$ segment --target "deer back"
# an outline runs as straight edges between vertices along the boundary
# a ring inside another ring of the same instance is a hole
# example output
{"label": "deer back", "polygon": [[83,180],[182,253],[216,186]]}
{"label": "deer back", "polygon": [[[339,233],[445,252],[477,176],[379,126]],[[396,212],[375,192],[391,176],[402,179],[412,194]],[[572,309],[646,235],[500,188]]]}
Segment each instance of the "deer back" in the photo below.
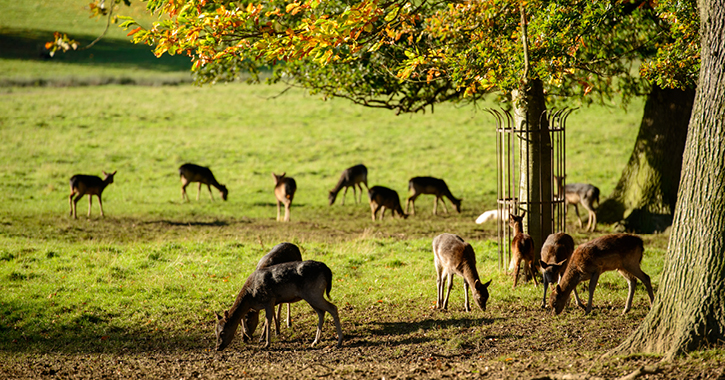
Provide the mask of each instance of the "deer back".
{"label": "deer back", "polygon": [[297,188],[296,181],[290,177],[286,177],[286,172],[279,175],[272,173],[275,181],[275,187],[274,191],[276,196],[278,200],[283,201],[287,200],[291,201],[293,198]]}
{"label": "deer back", "polygon": [[403,214],[398,193],[396,191],[386,187],[380,186],[374,186],[369,189],[368,195],[370,202],[379,205],[381,205],[389,209],[399,211],[402,216]]}
{"label": "deer back", "polygon": [[287,262],[302,261],[301,253],[298,247],[291,243],[283,242],[273,247],[272,250],[263,256],[258,263],[256,269],[265,268],[274,265]]}
{"label": "deer back", "polygon": [[565,271],[567,264],[575,248],[574,242],[572,237],[565,233],[555,233],[548,236],[543,246],[542,245],[540,264],[544,271],[544,275],[549,283],[556,283],[559,275]]}
{"label": "deer back", "polygon": [[209,168],[189,163],[187,163],[179,167],[179,175],[184,178],[188,182],[198,182],[210,185],[218,183],[214,176],[212,172]]}
{"label": "deer back", "polygon": [[82,194],[100,195],[107,186],[114,182],[114,176],[117,171],[110,173],[106,173],[104,170],[104,180],[97,176],[79,174],[71,177],[70,182],[71,191]]}

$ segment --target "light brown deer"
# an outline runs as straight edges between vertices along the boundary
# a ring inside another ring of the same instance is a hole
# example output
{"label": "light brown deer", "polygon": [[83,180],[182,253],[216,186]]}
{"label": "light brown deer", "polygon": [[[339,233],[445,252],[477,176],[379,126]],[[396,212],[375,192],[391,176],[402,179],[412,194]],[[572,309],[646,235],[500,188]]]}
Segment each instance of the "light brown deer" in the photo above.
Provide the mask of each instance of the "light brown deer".
{"label": "light brown deer", "polygon": [[637,278],[643,282],[647,290],[651,305],[654,298],[653,291],[649,276],[641,270],[640,265],[644,249],[642,239],[637,236],[628,234],[613,234],[603,236],[586,243],[579,245],[572,255],[569,263],[559,283],[552,292],[550,299],[550,304],[555,314],[559,314],[564,308],[572,291],[580,282],[589,280],[589,298],[585,314],[589,314],[592,309],[592,299],[599,278],[602,273],[607,271],[616,270],[628,281],[629,291],[625,307],[623,313],[627,313],[631,309],[631,305],[634,294]]}
{"label": "light brown deer", "polygon": [[281,205],[284,204],[285,209],[284,222],[288,222],[290,219],[290,208],[297,188],[296,181],[290,177],[286,177],[286,172],[279,175],[272,173],[275,183],[274,193],[277,201],[277,221],[280,221],[281,215]]}
{"label": "light brown deer", "polygon": [[[284,242],[275,246],[266,254],[261,258],[257,265],[256,270],[287,262],[303,261],[299,247],[291,243]],[[244,336],[244,340],[251,338],[258,324],[259,318],[259,311],[250,311],[248,314],[243,326]],[[277,312],[274,316],[276,334],[279,335],[280,331],[280,324],[282,308],[282,304],[279,304]],[[286,324],[288,328],[291,327],[291,304],[287,303],[287,313]],[[266,329],[270,327],[266,325],[260,340],[266,336]]]}
{"label": "light brown deer", "polygon": [[564,192],[565,206],[565,214],[569,204],[574,206],[580,229],[583,225],[582,220],[578,211],[578,204],[581,204],[588,212],[588,222],[586,231],[595,232],[597,221],[595,209],[595,203],[599,204],[599,195],[600,191],[596,186],[589,184],[577,183],[567,184],[563,187],[564,181],[564,177],[560,176],[554,176],[555,185],[558,190],[559,198]]}
{"label": "light brown deer", "polygon": [[[332,272],[323,262],[311,261],[306,261],[282,263],[254,271],[244,284],[231,308],[225,312],[223,317],[216,313],[217,322],[215,331],[217,343],[216,350],[221,351],[231,343],[237,329],[247,314],[251,311],[265,310],[267,326],[271,326],[273,322],[274,308],[275,304],[295,302],[302,300],[307,301],[318,314],[318,324],[313,346],[320,341],[325,312],[332,315],[336,327],[338,339],[337,346],[342,346],[343,336],[337,307],[325,299],[325,292],[329,296],[332,284]],[[269,347],[271,340],[270,327],[265,332],[265,347]]]}
{"label": "light brown deer", "polygon": [[382,220],[386,209],[391,209],[391,216],[394,217],[396,212],[405,219],[409,216],[403,211],[400,202],[399,197],[397,192],[391,189],[381,186],[374,186],[368,190],[368,194],[372,215],[372,220],[375,221],[377,213],[381,208],[380,220]]}
{"label": "light brown deer", "polygon": [[[574,240],[571,236],[565,233],[555,233],[548,236],[542,247],[540,261],[540,265],[543,270],[543,283],[544,291],[542,303],[542,308],[546,308],[546,297],[547,289],[552,285],[558,283],[566,268],[569,260],[575,248]],[[583,306],[575,289],[573,289],[577,305]]]}
{"label": "light brown deer", "polygon": [[409,192],[412,194],[407,198],[406,209],[406,213],[408,212],[411,205],[412,205],[412,215],[415,215],[415,207],[414,203],[416,198],[423,194],[431,194],[435,196],[433,214],[437,216],[437,207],[439,199],[442,203],[447,214],[448,210],[443,196],[447,197],[454,206],[457,212],[461,212],[460,206],[463,199],[458,199],[453,196],[444,180],[431,177],[414,177],[409,180]]}
{"label": "light brown deer", "polygon": [[199,199],[202,185],[207,185],[210,195],[211,200],[214,200],[211,188],[213,185],[221,194],[222,199],[226,201],[228,197],[228,189],[217,181],[209,168],[189,163],[179,166],[179,173],[182,184],[182,200],[190,200],[186,192],[186,187],[193,182],[198,182],[197,202]]}
{"label": "light brown deer", "polygon": [[102,218],[104,215],[102,204],[102,193],[107,186],[113,183],[116,171],[110,174],[103,171],[104,180],[97,176],[80,174],[72,176],[70,180],[70,190],[71,192],[69,196],[70,212],[70,216],[77,219],[77,203],[83,196],[87,194],[89,199],[88,217],[91,217],[92,196],[97,195]]}
{"label": "light brown deer", "polygon": [[509,215],[509,224],[513,229],[513,238],[511,242],[511,259],[509,271],[514,270],[514,278],[513,289],[517,285],[519,274],[521,261],[524,261],[524,270],[529,271],[534,280],[536,287],[538,284],[535,269],[538,264],[535,255],[534,241],[530,235],[523,233],[523,221],[526,211],[524,211],[520,217],[511,212]]}
{"label": "light brown deer", "polygon": [[364,184],[367,190],[369,190],[367,182],[367,169],[363,164],[359,164],[343,171],[337,184],[328,194],[329,205],[333,205],[340,190],[344,188],[341,204],[344,205],[346,193],[349,187],[353,188],[355,202],[358,203],[358,198],[356,192],[356,185],[360,190],[360,203],[362,199],[363,193],[361,184]]}
{"label": "light brown deer", "polygon": [[[481,284],[476,267],[475,253],[472,247],[459,236],[447,233],[436,236],[433,240],[432,244],[434,256],[434,263],[437,274],[437,292],[436,309],[446,309],[452,287],[454,274],[464,278],[464,293],[465,297],[464,308],[467,313],[471,311],[468,294],[469,285],[471,287],[474,301],[482,311],[486,311],[486,304],[489,297],[488,289],[491,279],[486,284]],[[447,280],[449,285],[446,293],[444,289],[444,276]]]}

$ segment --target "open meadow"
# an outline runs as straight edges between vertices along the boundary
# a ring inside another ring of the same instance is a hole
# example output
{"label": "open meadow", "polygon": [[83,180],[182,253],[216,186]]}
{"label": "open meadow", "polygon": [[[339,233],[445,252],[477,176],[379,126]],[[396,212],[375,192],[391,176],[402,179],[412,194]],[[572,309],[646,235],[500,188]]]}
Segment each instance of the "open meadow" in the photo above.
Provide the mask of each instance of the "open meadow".
{"label": "open meadow", "polygon": [[[391,112],[356,107],[343,100],[324,100],[281,86],[230,84],[200,87],[189,85],[177,59],[154,67],[142,53],[120,63],[98,51],[94,57],[69,56],[42,61],[20,48],[0,51],[0,140],[0,378],[448,378],[617,378],[660,358],[640,355],[601,359],[637,326],[649,310],[647,294],[640,283],[631,312],[622,316],[628,283],[610,271],[599,280],[592,314],[586,316],[573,303],[556,318],[541,308],[542,287],[527,281],[512,290],[513,277],[498,268],[496,225],[473,223],[481,212],[496,207],[494,120],[482,109],[499,106],[493,99],[481,105],[438,105],[434,113],[395,116]],[[292,305],[292,328],[284,327],[267,350],[255,340],[245,344],[239,335],[225,351],[215,352],[214,313],[228,309],[261,256],[285,240],[300,246],[303,258],[325,262],[333,271],[331,301],[339,308],[344,340],[338,349],[331,317],[326,317],[321,343],[310,349],[318,317],[304,301]],[[644,104],[639,98],[624,111],[618,104],[581,108],[570,116],[567,131],[567,181],[593,183],[601,189],[603,199],[612,191],[631,152]],[[454,196],[464,199],[460,212],[432,214],[433,196],[418,197],[415,216],[372,222],[366,195],[356,204],[352,191],[329,207],[327,196],[343,169],[359,163],[367,165],[369,186],[380,185],[397,190],[404,204],[410,177],[428,175],[445,179]],[[492,280],[487,311],[463,312],[462,279],[457,276],[447,311],[435,310],[435,272],[430,241],[442,232],[457,233],[473,245],[482,281]],[[723,352],[708,349],[663,365],[647,379],[723,378]],[[103,193],[103,219],[96,198],[89,218],[87,195],[78,204],[78,220],[69,217],[69,178],[78,173],[102,176],[102,171],[118,173]],[[198,202],[196,183],[187,188],[191,201],[182,201],[178,166],[189,162],[211,167],[216,178],[229,189],[228,201],[202,187]],[[0,32],[0,44],[17,46],[19,35],[41,42],[46,29],[28,29],[15,19],[30,11],[18,2],[0,1],[7,11]],[[298,182],[289,223],[277,223],[272,174],[285,172]],[[644,235],[645,251],[642,267],[658,290],[668,235]],[[577,244],[614,230],[602,224],[596,234],[581,233],[571,212],[567,225]],[[109,53],[131,48],[117,35],[109,40]],[[90,36],[93,32],[82,22],[68,28]],[[95,83],[149,84],[88,86]]]}

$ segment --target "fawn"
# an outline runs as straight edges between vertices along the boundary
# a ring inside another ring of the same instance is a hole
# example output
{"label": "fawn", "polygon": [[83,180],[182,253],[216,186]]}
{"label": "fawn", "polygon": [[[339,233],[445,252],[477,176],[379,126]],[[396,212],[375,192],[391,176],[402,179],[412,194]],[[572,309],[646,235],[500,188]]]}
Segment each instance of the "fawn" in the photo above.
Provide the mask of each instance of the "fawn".
{"label": "fawn", "polygon": [[458,199],[453,196],[444,180],[431,177],[414,177],[409,180],[409,190],[412,194],[408,197],[406,205],[406,214],[408,211],[412,203],[412,215],[415,215],[415,207],[414,203],[416,198],[423,194],[430,194],[435,195],[433,214],[437,216],[437,210],[438,200],[440,199],[444,207],[446,213],[448,213],[447,207],[443,196],[447,197],[454,206],[457,212],[461,212],[460,206],[463,199]]}
{"label": "fawn", "polygon": [[[261,258],[257,265],[256,270],[272,266],[278,264],[288,262],[302,261],[301,253],[298,247],[291,243],[284,242],[275,246],[266,254]],[[249,311],[243,325],[244,339],[251,338],[258,324],[259,318],[259,311]],[[282,304],[279,304],[277,312],[274,316],[276,334],[279,335],[280,331],[280,323],[282,308]],[[286,324],[288,328],[291,327],[291,318],[290,320],[291,309],[290,302],[287,305],[287,313]],[[266,334],[266,329],[270,327],[265,325],[265,329],[260,337],[260,341]]]}
{"label": "fawn", "polygon": [[[231,343],[238,327],[246,315],[251,311],[265,310],[267,327],[273,324],[274,307],[277,304],[306,300],[318,314],[318,324],[313,346],[319,342],[324,319],[325,311],[332,315],[336,327],[338,339],[337,346],[341,347],[343,336],[337,307],[325,299],[324,294],[329,298],[332,284],[332,272],[323,262],[311,261],[287,262],[255,270],[246,281],[231,308],[225,312],[223,317],[216,313],[217,322],[215,332],[217,341],[216,350],[221,351]],[[270,345],[270,332],[271,328],[267,328],[265,333],[266,347]]]}
{"label": "fawn", "polygon": [[637,279],[643,282],[647,290],[651,305],[654,298],[653,291],[649,276],[641,270],[640,265],[644,249],[642,239],[637,236],[628,234],[613,234],[603,236],[581,245],[575,250],[563,275],[550,296],[550,304],[555,314],[559,314],[564,308],[572,291],[580,282],[589,280],[589,298],[585,314],[589,314],[592,309],[593,294],[601,273],[612,270],[616,270],[628,281],[629,291],[624,311],[625,314],[630,310]]}
{"label": "fawn", "polygon": [[71,177],[70,180],[70,188],[71,192],[69,196],[70,211],[70,215],[77,220],[77,203],[83,196],[87,194],[89,199],[88,218],[91,214],[92,198],[93,195],[97,195],[100,208],[101,216],[104,217],[104,214],[102,204],[102,193],[107,186],[114,182],[114,176],[117,171],[109,174],[103,171],[104,177],[103,181],[99,176],[77,174]]}
{"label": "fawn", "polygon": [[[542,308],[546,308],[546,294],[549,286],[558,283],[566,268],[569,260],[575,248],[574,240],[571,236],[565,233],[555,233],[548,236],[542,247],[541,254],[540,265],[543,270],[543,283],[544,291],[542,304]],[[575,289],[573,289],[577,305],[583,306]]]}
{"label": "fawn", "polygon": [[390,209],[392,217],[394,217],[396,212],[405,219],[409,216],[405,213],[404,213],[400,204],[398,193],[394,190],[381,186],[374,186],[368,190],[369,201],[372,213],[372,220],[375,221],[377,212],[382,208],[382,211],[380,215],[380,220],[382,220],[386,209]]}
{"label": "fawn", "polygon": [[536,286],[538,286],[537,278],[535,272],[535,268],[539,263],[535,260],[534,241],[530,235],[523,233],[523,221],[526,211],[524,211],[520,217],[509,212],[509,225],[514,229],[514,236],[511,242],[511,259],[509,271],[514,270],[514,279],[513,288],[516,287],[519,275],[520,262],[524,261],[525,272],[528,268],[528,270],[533,278]]}
{"label": "fawn", "polygon": [[370,190],[367,183],[367,169],[363,164],[359,164],[344,170],[337,184],[328,194],[329,205],[333,205],[340,190],[344,188],[343,196],[341,204],[344,205],[346,193],[349,187],[353,188],[355,202],[358,202],[356,191],[356,184],[360,191],[360,202],[361,202],[363,193],[361,183],[365,185],[366,189]]}
{"label": "fawn", "polygon": [[290,219],[290,208],[297,188],[295,179],[285,176],[286,172],[279,175],[272,173],[275,183],[274,193],[277,201],[277,221],[280,221],[281,209],[281,204],[284,204],[285,209],[284,222],[288,222]]}
{"label": "fawn", "polygon": [[599,203],[599,195],[600,191],[597,187],[590,184],[577,183],[567,184],[563,187],[564,177],[560,176],[555,176],[554,178],[559,198],[564,192],[565,206],[565,212],[568,208],[568,205],[573,205],[581,229],[583,226],[582,221],[578,211],[578,204],[581,204],[588,212],[588,222],[586,231],[595,232],[597,221],[594,203]]}
{"label": "fawn", "polygon": [[[434,256],[434,263],[437,274],[437,292],[436,309],[446,309],[452,286],[454,273],[464,278],[464,293],[465,297],[464,308],[467,313],[471,311],[468,294],[469,285],[471,287],[474,301],[482,311],[486,311],[486,304],[489,297],[488,289],[491,279],[486,284],[481,284],[476,267],[475,253],[472,247],[459,236],[446,233],[434,237],[432,244]],[[448,288],[444,298],[444,276],[448,282]]]}
{"label": "fawn", "polygon": [[209,168],[189,163],[187,163],[179,167],[179,173],[182,184],[182,200],[190,200],[186,192],[186,187],[193,182],[198,182],[197,202],[199,199],[202,185],[206,184],[209,191],[211,200],[214,200],[211,188],[213,185],[221,194],[222,199],[226,202],[228,195],[228,189],[217,181]]}

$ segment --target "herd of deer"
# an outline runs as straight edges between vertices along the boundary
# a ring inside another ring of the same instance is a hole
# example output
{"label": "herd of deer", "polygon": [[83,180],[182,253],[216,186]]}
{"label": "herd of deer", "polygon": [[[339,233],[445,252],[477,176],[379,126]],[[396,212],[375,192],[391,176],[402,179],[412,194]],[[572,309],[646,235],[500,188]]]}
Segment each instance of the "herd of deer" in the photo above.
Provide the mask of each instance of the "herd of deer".
{"label": "herd of deer", "polygon": [[[641,270],[640,265],[644,249],[642,238],[628,234],[612,234],[599,237],[576,247],[571,236],[564,233],[550,234],[538,253],[531,236],[523,232],[523,220],[525,213],[517,215],[511,210],[506,210],[505,215],[494,215],[493,218],[507,218],[513,231],[509,271],[513,272],[513,288],[517,286],[521,263],[538,287],[537,268],[542,272],[544,293],[541,308],[547,308],[546,290],[554,284],[547,306],[556,314],[562,313],[573,291],[576,304],[585,309],[585,314],[591,313],[593,295],[600,275],[604,272],[616,270],[628,281],[629,289],[624,313],[630,311],[637,279],[645,284],[651,304],[654,296],[649,276]],[[262,258],[241,289],[232,307],[222,315],[216,314],[216,350],[222,350],[230,344],[240,324],[244,341],[251,339],[259,321],[259,311],[265,310],[266,320],[262,336],[269,347],[272,323],[279,335],[282,304],[306,300],[318,314],[318,324],[313,346],[319,342],[326,311],[332,315],[337,332],[337,347],[342,345],[343,336],[337,307],[324,298],[325,293],[329,299],[332,283],[332,271],[323,263],[311,260],[303,261],[298,247],[290,243],[280,243]],[[470,287],[475,305],[485,312],[489,295],[488,290],[491,280],[482,284],[477,270],[475,253],[471,245],[457,235],[445,233],[435,237],[432,242],[437,289],[436,308],[446,310],[455,274],[464,278],[464,310],[471,311],[468,293]],[[434,215],[439,198],[448,212],[443,197],[447,197],[459,213],[461,200],[454,197],[443,180],[430,177],[414,177],[409,182],[410,196],[407,200],[406,211],[402,210],[397,191],[381,186],[368,187],[368,194],[373,222],[381,209],[380,220],[387,208],[406,219],[409,206],[415,214],[414,200],[422,194],[435,194]],[[83,195],[89,195],[89,217],[93,194],[97,196],[103,217],[101,193],[114,179],[115,172],[104,174],[104,179],[87,175],[74,175],[70,181],[71,193],[69,197],[71,216],[76,217],[76,204]],[[589,212],[588,230],[596,228],[596,217],[593,205],[598,202],[599,190],[592,185],[578,184],[562,186],[563,178],[554,178],[560,194],[565,193],[566,203],[574,205],[578,217],[577,204],[582,204]],[[216,180],[208,168],[192,164],[184,164],[179,169],[182,185],[182,198],[187,200],[186,187],[193,182],[199,182],[197,201],[203,184],[207,185],[212,199],[211,185],[220,190],[222,199],[227,200],[228,190]],[[330,206],[334,203],[339,192],[344,189],[342,205],[349,187],[353,188],[355,201],[358,202],[356,187],[360,190],[360,203],[362,199],[362,183],[367,189],[367,168],[361,164],[345,170],[328,197]],[[292,178],[273,173],[275,184],[274,193],[277,200],[277,221],[281,218],[281,204],[285,206],[284,221],[289,221],[291,204],[296,190],[296,181]],[[585,307],[576,291],[577,284],[589,280],[589,298]],[[290,327],[290,309],[288,305],[286,326]],[[279,305],[278,313],[273,312],[275,305]],[[448,282],[446,291],[443,280]]]}

